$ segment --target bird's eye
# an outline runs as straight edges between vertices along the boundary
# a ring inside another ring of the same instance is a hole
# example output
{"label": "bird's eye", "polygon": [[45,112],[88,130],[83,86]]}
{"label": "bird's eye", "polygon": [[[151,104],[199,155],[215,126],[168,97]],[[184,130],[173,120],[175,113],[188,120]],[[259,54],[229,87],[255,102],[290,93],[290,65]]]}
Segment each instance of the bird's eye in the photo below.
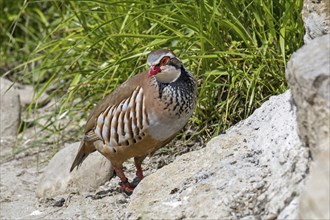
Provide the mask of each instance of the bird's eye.
{"label": "bird's eye", "polygon": [[162,58],[160,62],[160,66],[164,66],[168,64],[170,60],[170,57],[166,56]]}

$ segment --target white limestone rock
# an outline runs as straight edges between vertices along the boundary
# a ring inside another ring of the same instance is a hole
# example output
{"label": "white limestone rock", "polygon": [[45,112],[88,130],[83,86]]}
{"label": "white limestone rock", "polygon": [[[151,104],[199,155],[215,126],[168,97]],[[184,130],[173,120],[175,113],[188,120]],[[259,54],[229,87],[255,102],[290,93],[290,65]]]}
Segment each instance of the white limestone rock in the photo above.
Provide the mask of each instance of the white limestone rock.
{"label": "white limestone rock", "polygon": [[[191,218],[218,219],[236,219],[240,218],[251,219],[270,219],[282,216],[293,219],[297,216],[298,205],[297,200],[302,188],[304,179],[308,170],[308,149],[303,147],[297,135],[296,118],[294,108],[291,102],[291,95],[288,91],[280,96],[272,97],[253,113],[250,117],[234,126],[225,133],[211,140],[204,149],[183,155],[167,166],[148,176],[140,183],[133,193],[126,217],[133,219],[160,219],[164,218],[171,219]],[[288,206],[292,211],[288,213]]]}
{"label": "white limestone rock", "polygon": [[75,192],[82,192],[93,191],[106,182],[113,176],[113,170],[110,161],[105,158],[104,156],[97,152],[90,154],[85,160],[79,168],[74,170],[70,173],[70,168],[77,152],[79,147],[79,143],[73,143],[61,150],[51,159],[41,175],[39,183],[36,190],[37,197],[42,198],[49,198],[66,193]]}

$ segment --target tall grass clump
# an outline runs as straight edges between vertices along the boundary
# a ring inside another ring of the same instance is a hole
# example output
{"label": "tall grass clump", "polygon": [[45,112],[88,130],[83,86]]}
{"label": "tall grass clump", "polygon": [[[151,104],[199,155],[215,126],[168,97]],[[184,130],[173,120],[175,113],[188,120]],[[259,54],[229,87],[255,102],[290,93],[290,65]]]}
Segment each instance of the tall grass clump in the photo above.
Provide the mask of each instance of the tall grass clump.
{"label": "tall grass clump", "polygon": [[[283,0],[252,0],[232,1],[224,0],[184,1],[91,1],[47,1],[43,3],[39,1],[24,1],[20,10],[15,13],[16,17],[11,26],[6,26],[8,35],[18,34],[16,39],[12,37],[4,43],[9,45],[9,49],[1,53],[6,55],[10,51],[18,52],[23,36],[27,34],[33,48],[26,59],[5,73],[9,75],[17,74],[26,79],[34,78],[37,89],[36,100],[42,92],[47,91],[59,101],[57,110],[49,115],[51,119],[63,114],[72,115],[79,113],[87,114],[95,103],[132,75],[147,69],[146,56],[153,49],[168,48],[174,51],[191,71],[198,81],[198,104],[190,125],[194,130],[194,134],[207,138],[218,134],[233,124],[247,117],[270,96],[284,92],[287,88],[284,75],[285,65],[292,53],[302,45],[303,29],[301,16],[302,0],[292,2]],[[30,18],[34,23],[24,28],[23,15],[32,11]],[[48,5],[42,9],[42,4]]]}

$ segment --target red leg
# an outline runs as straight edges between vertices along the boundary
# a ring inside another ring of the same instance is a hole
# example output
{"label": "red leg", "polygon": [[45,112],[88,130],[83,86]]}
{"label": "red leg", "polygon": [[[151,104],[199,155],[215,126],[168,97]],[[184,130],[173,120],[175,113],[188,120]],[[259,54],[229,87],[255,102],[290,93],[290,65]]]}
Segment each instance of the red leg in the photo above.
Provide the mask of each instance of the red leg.
{"label": "red leg", "polygon": [[132,187],[125,175],[123,171],[122,166],[120,167],[114,167],[114,169],[116,173],[116,174],[120,179],[121,180],[120,187],[118,189],[119,192],[124,192],[129,195],[133,193],[134,187]]}
{"label": "red leg", "polygon": [[137,171],[136,170],[136,175],[139,179],[140,181],[144,178],[143,174],[142,165],[142,161],[137,161],[135,158],[135,164]]}
{"label": "red leg", "polygon": [[136,172],[136,177],[133,181],[131,185],[135,188],[144,177],[143,174],[142,166],[140,165],[142,165],[142,161],[143,161],[145,157],[135,157],[134,160],[137,171]]}

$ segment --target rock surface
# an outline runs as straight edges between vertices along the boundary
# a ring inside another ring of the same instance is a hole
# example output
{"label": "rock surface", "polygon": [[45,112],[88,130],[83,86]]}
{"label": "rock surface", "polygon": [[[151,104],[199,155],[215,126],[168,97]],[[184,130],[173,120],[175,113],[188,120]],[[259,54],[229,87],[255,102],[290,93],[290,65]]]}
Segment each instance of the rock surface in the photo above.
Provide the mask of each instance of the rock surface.
{"label": "rock surface", "polygon": [[326,35],[321,37],[317,38],[310,42],[295,53],[288,64],[286,74],[288,81],[292,91],[294,102],[297,107],[297,119],[299,135],[302,141],[311,151],[311,155],[313,160],[307,182],[306,188],[302,194],[300,205],[300,210],[299,217],[305,219],[330,219],[330,200],[329,196],[330,192],[330,102],[330,35]]}
{"label": "rock surface", "polygon": [[133,219],[164,219],[199,218],[216,219],[235,219],[239,218],[260,219],[286,218],[293,219],[297,217],[298,199],[308,168],[308,149],[303,147],[297,135],[296,119],[294,109],[290,100],[291,95],[289,91],[267,101],[248,118],[230,129],[224,134],[211,140],[204,149],[183,155],[171,164],[146,177],[134,191],[128,209],[127,217]]}
{"label": "rock surface", "polygon": [[2,138],[10,136],[16,136],[18,128],[20,121],[20,103],[19,96],[15,88],[10,86],[12,86],[12,82],[2,77],[0,79],[0,137]]}
{"label": "rock surface", "polygon": [[316,39],[304,46],[293,55],[287,66],[286,75],[290,87],[292,91],[294,102],[297,106],[297,117],[299,136],[304,143],[311,148],[312,156],[316,157],[317,153],[329,148],[330,138],[330,51],[330,35],[326,35]]}
{"label": "rock surface", "polygon": [[330,219],[330,174],[330,152],[328,148],[328,151],[321,154],[314,160],[310,169],[310,174],[307,179],[306,188],[303,192],[301,198],[300,204],[299,219]]}
{"label": "rock surface", "polygon": [[21,105],[24,106],[31,104],[34,100],[35,99],[36,103],[39,107],[42,106],[44,106],[49,101],[47,93],[43,93],[38,97],[36,99],[35,95],[36,96],[34,87],[30,85],[20,85],[16,87],[19,94],[20,98]]}
{"label": "rock surface", "polygon": [[326,34],[330,34],[330,1],[328,0],[304,0],[304,4],[302,12],[302,15],[306,32],[304,38],[304,40],[306,44],[308,43],[315,38],[318,37],[322,36]]}
{"label": "rock surface", "polygon": [[80,193],[88,191],[93,191],[106,182],[113,176],[113,170],[111,164],[106,158],[99,153],[95,152],[89,155],[78,169],[73,170],[70,174],[69,170],[79,147],[79,143],[75,143],[67,146],[61,150],[52,158],[40,177],[40,181],[37,187],[36,194],[38,197],[45,198],[49,198],[66,193],[74,192],[78,192]]}
{"label": "rock surface", "polygon": [[[31,219],[28,215],[36,209],[37,200],[33,192],[35,189],[37,182],[37,166],[31,165],[31,161],[25,162],[27,163],[22,163],[22,160],[14,160],[0,165],[0,206],[0,219]],[[28,158],[24,158],[25,161]]]}

